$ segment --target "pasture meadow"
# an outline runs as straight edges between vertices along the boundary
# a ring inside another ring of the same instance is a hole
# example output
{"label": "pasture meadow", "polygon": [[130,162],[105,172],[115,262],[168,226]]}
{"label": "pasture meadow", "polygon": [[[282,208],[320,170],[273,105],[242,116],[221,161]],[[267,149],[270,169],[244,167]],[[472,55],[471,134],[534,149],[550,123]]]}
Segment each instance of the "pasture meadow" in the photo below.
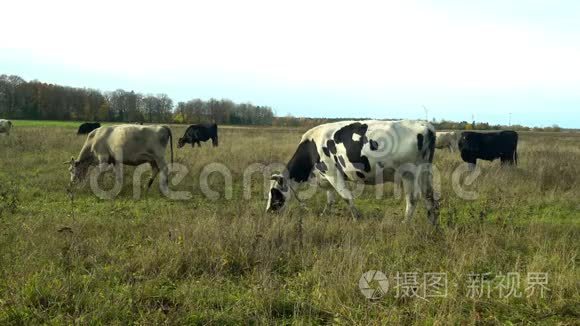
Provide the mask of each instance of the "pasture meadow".
{"label": "pasture meadow", "polygon": [[[189,169],[187,176],[171,189],[191,192],[191,199],[178,201],[166,199],[156,187],[138,199],[133,199],[132,167],[125,167],[125,186],[115,200],[98,199],[87,186],[67,193],[69,174],[63,162],[78,154],[86,137],[76,135],[76,125],[15,120],[15,131],[8,137],[0,134],[0,324],[315,324],[493,325],[508,324],[577,324],[580,319],[580,274],[578,269],[580,233],[580,133],[520,133],[519,166],[502,168],[498,162],[480,162],[481,172],[474,182],[463,187],[478,194],[475,200],[462,199],[453,189],[452,174],[462,163],[458,154],[443,150],[436,151],[435,164],[441,179],[441,213],[439,229],[429,225],[422,204],[411,223],[403,225],[404,199],[393,195],[394,185],[384,185],[384,198],[376,199],[374,187],[368,186],[356,201],[364,218],[353,222],[346,205],[340,201],[330,215],[319,216],[327,199],[322,189],[302,206],[296,202],[284,213],[276,217],[265,213],[264,178],[259,172],[251,176],[250,199],[243,196],[244,169],[253,164],[285,163],[291,156],[304,130],[287,128],[220,127],[220,146],[213,149],[208,141],[201,148],[175,147],[186,126],[172,126],[176,161]],[[220,194],[218,199],[207,198],[200,185],[201,171],[209,164],[222,163],[232,175],[231,199],[223,198],[227,188],[221,175],[213,174],[207,178],[209,187]],[[361,293],[361,275],[371,270],[380,271],[388,277],[388,288],[372,279],[368,287],[384,290],[371,300]],[[424,277],[433,273],[446,278],[445,293],[428,297]],[[546,278],[542,296],[538,287],[530,296],[530,287],[534,273]],[[507,276],[520,276],[506,287]],[[114,177],[105,174],[103,184],[111,183]]]}

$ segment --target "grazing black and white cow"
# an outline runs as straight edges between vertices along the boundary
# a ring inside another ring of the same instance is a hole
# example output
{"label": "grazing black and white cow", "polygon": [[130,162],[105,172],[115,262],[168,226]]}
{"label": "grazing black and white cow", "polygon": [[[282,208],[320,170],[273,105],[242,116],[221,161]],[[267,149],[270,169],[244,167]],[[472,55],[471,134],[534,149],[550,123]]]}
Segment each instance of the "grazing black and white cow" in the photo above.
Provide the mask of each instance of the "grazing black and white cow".
{"label": "grazing black and white cow", "polygon": [[492,161],[499,158],[502,164],[513,164],[517,165],[517,155],[518,133],[514,131],[487,132],[483,133],[467,131],[462,133],[459,142],[459,147],[463,161],[472,164],[476,164],[477,159]]}
{"label": "grazing black and white cow", "polygon": [[[296,194],[297,187],[317,176],[328,183],[340,196],[348,202],[353,217],[357,218],[359,214],[355,207],[352,194],[344,182],[350,181],[372,185],[395,181],[403,183],[406,200],[405,220],[409,220],[413,215],[419,195],[422,194],[428,211],[428,217],[433,224],[437,224],[438,216],[438,203],[434,195],[431,164],[433,160],[436,139],[435,130],[431,124],[421,121],[388,121],[367,120],[363,121],[345,121],[320,125],[306,132],[293,156],[287,164],[285,173],[272,175],[267,211],[281,211]],[[334,193],[331,188],[327,193],[327,205],[324,212],[334,203]]]}
{"label": "grazing black and white cow", "polygon": [[4,119],[0,119],[0,133],[6,133],[8,136],[13,126],[11,121],[9,120]]}
{"label": "grazing black and white cow", "polygon": [[198,124],[190,125],[185,132],[183,137],[179,138],[177,147],[179,148],[183,147],[187,143],[191,143],[192,147],[196,144],[201,148],[201,143],[199,142],[204,142],[210,139],[212,140],[212,144],[214,147],[218,146],[218,131],[217,124],[213,123],[214,124]]}
{"label": "grazing black and white cow", "polygon": [[444,149],[446,148],[453,152],[458,149],[458,142],[461,135],[461,133],[456,131],[449,131],[447,132],[437,132],[436,146],[434,146],[438,149]]}
{"label": "grazing black and white cow", "polygon": [[122,175],[119,170],[122,164],[136,166],[146,163],[151,165],[153,172],[148,184],[149,189],[158,172],[161,172],[161,183],[163,190],[167,190],[167,165],[165,159],[165,153],[168,142],[171,149],[171,163],[173,163],[173,155],[172,134],[170,128],[166,126],[117,125],[99,128],[89,133],[77,159],[71,158],[69,170],[71,174],[70,182],[74,184],[85,179],[90,166],[112,164],[118,170],[116,174],[118,178]]}
{"label": "grazing black and white cow", "polygon": [[101,127],[101,124],[97,122],[93,123],[91,123],[87,122],[89,123],[84,123],[80,125],[78,129],[77,134],[87,134],[91,132],[96,129]]}

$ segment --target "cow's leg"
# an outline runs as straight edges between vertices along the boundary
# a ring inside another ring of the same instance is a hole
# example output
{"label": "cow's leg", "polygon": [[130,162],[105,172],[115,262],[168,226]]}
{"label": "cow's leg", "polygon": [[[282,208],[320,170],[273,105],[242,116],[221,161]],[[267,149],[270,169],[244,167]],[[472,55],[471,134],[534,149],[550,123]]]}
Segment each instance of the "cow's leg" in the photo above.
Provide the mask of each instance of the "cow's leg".
{"label": "cow's leg", "polygon": [[198,147],[201,147],[201,142],[199,141],[195,142],[197,143]]}
{"label": "cow's leg", "polygon": [[337,174],[336,178],[328,178],[328,180],[333,187],[340,196],[348,203],[353,219],[357,220],[360,216],[360,212],[356,208],[354,204],[354,198],[351,191],[346,187],[346,183],[342,175],[337,170]]}
{"label": "cow's leg", "polygon": [[406,204],[405,215],[403,222],[405,223],[410,222],[414,214],[416,207],[418,199],[418,189],[416,189],[415,175],[412,173],[405,173],[402,177],[403,188],[404,188]]}
{"label": "cow's leg", "polygon": [[500,158],[502,166],[503,165],[514,165],[514,160],[513,156],[511,157],[508,155],[504,155]]}
{"label": "cow's leg", "polygon": [[109,162],[112,160],[108,157],[110,156],[100,156],[98,157],[97,158],[98,163],[97,167],[99,174],[101,174],[106,171],[111,167],[111,164]]}
{"label": "cow's leg", "polygon": [[324,215],[331,210],[335,202],[335,191],[332,189],[328,189],[326,195],[327,193],[327,202],[324,208],[322,213],[319,215],[323,216]]}
{"label": "cow's leg", "polygon": [[123,173],[122,164],[120,163],[115,163],[117,164],[113,164],[113,169],[115,176],[116,182],[122,186],[123,184]]}
{"label": "cow's leg", "polygon": [[461,155],[462,160],[467,163],[468,163],[469,169],[469,171],[473,171],[474,170],[476,165],[477,159],[475,156],[468,153],[462,152]]}
{"label": "cow's leg", "polygon": [[111,160],[109,156],[105,156],[98,156],[97,158],[97,162],[96,171],[91,172],[91,177],[95,176],[92,173],[96,172],[97,177],[101,176],[106,172],[112,167],[113,169],[113,173],[115,174],[115,178],[117,183],[119,182],[119,178],[118,175],[120,174],[117,167],[121,165],[121,163],[108,163],[110,162],[114,162],[114,160]]}
{"label": "cow's leg", "polygon": [[152,170],[152,174],[148,182],[147,190],[149,190],[154,180],[159,172],[159,169],[157,163],[154,161],[150,162],[150,164]]}
{"label": "cow's leg", "polygon": [[474,171],[476,167],[476,162],[478,161],[474,160],[466,163],[468,163],[468,171],[472,172]]}
{"label": "cow's leg", "polygon": [[156,161],[158,168],[160,172],[159,174],[160,176],[160,185],[161,189],[164,194],[167,194],[169,189],[168,186],[168,169],[167,165],[164,160],[164,159],[161,158]]}
{"label": "cow's leg", "polygon": [[433,173],[431,167],[426,170],[421,171],[420,180],[420,185],[423,199],[427,210],[428,218],[435,227],[438,223],[439,213],[439,204],[438,199],[434,191],[433,180]]}

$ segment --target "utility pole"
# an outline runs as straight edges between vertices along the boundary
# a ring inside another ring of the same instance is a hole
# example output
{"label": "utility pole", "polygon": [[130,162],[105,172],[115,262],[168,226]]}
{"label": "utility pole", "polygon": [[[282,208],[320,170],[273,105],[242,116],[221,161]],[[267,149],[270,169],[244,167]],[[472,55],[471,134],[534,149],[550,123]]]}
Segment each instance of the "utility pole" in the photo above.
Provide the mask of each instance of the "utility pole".
{"label": "utility pole", "polygon": [[428,122],[429,121],[428,116],[428,110],[424,105],[422,106],[425,112],[425,120]]}
{"label": "utility pole", "polygon": [[509,119],[508,124],[511,128],[511,120],[512,114],[510,111],[509,115]]}

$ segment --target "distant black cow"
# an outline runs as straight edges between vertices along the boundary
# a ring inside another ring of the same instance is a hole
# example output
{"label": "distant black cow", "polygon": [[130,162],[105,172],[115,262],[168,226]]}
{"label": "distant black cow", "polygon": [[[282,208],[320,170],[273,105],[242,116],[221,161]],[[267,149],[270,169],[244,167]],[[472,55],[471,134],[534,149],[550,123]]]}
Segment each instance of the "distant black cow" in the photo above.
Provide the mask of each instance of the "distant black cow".
{"label": "distant black cow", "polygon": [[201,143],[211,139],[214,147],[218,146],[218,131],[217,124],[213,124],[200,124],[190,125],[185,132],[183,137],[179,138],[177,147],[179,148],[183,147],[187,143],[191,143],[193,148],[196,143],[201,147]]}
{"label": "distant black cow", "polygon": [[502,164],[517,164],[517,153],[518,133],[514,131],[506,131],[482,133],[469,131],[463,132],[458,143],[462,158],[466,163],[476,164],[477,159],[492,161],[498,158],[501,159]]}
{"label": "distant black cow", "polygon": [[84,123],[79,126],[77,134],[87,134],[96,129],[101,127],[100,123],[96,122],[97,123]]}

